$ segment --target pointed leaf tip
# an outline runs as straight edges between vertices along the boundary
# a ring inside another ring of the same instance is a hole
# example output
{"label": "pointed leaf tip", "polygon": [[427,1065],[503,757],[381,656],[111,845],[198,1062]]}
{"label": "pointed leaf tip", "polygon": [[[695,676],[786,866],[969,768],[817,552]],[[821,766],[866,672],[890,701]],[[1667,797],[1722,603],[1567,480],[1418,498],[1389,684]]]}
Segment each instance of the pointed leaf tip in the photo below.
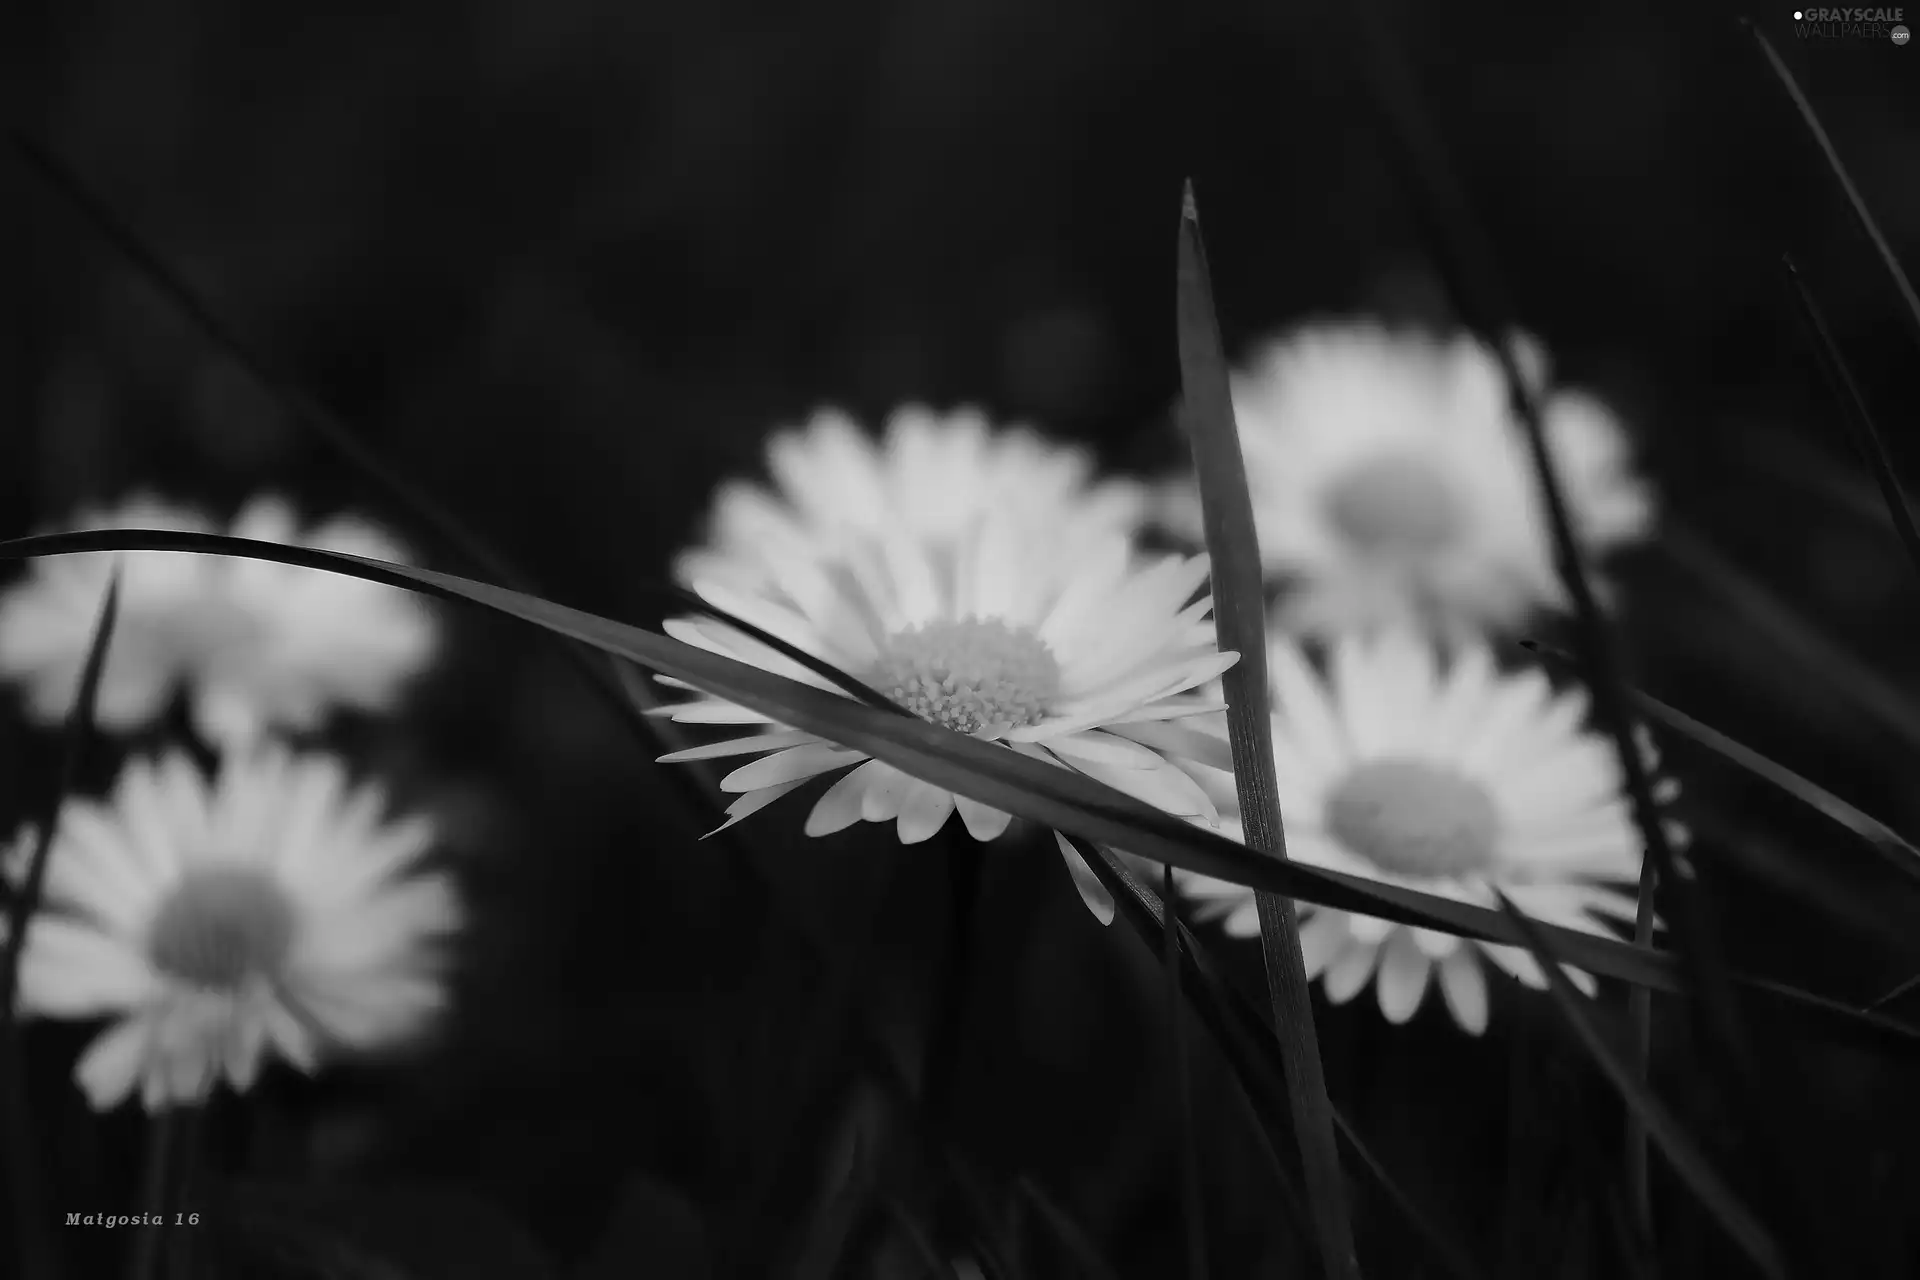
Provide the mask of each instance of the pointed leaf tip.
{"label": "pointed leaf tip", "polygon": [[1197,206],[1192,181],[1189,177],[1183,181],[1182,217],[1185,221],[1197,223],[1198,219]]}

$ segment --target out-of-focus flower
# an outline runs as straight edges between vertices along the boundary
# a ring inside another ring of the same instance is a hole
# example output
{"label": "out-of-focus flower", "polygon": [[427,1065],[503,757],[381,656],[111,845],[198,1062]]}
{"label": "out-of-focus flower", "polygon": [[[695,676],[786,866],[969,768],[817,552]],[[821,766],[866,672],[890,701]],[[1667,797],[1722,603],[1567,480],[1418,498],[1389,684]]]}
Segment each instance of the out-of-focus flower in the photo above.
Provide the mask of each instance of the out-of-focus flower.
{"label": "out-of-focus flower", "polygon": [[[967,450],[935,441],[902,451],[897,468],[909,494],[940,492],[940,518],[895,493],[876,494],[870,455],[850,447],[840,455],[845,477],[817,457],[804,487],[822,511],[833,510],[836,485],[871,505],[870,524],[845,527],[832,538],[798,537],[777,547],[747,544],[735,572],[718,549],[682,561],[686,584],[714,605],[850,675],[926,720],[1095,777],[1174,814],[1212,822],[1214,802],[1175,761],[1196,747],[1218,759],[1224,745],[1173,724],[1222,705],[1193,693],[1237,658],[1216,649],[1204,557],[1140,560],[1125,533],[1090,531],[1101,502],[1066,484],[1021,488],[993,467],[957,467],[921,472]],[[721,786],[742,796],[729,809],[729,826],[818,775],[855,765],[815,803],[804,829],[812,836],[838,831],[859,820],[895,822],[903,844],[928,840],[956,810],[973,838],[990,841],[1008,828],[1009,815],[904,775],[893,767],[723,700],[705,697],[659,710],[681,722],[753,726],[751,736],[665,755],[668,762],[749,754],[762,757],[727,774]],[[665,624],[675,638],[821,688],[842,691],[812,670],[716,620],[683,618]],[[1076,854],[1060,844],[1090,905],[1102,898]],[[755,572],[774,553],[784,554],[777,576]]]}
{"label": "out-of-focus flower", "polygon": [[[336,706],[375,711],[391,705],[404,681],[429,662],[437,642],[433,615],[421,599],[408,592],[343,575],[243,558],[164,552],[123,552],[52,556],[35,561],[30,575],[0,598],[0,675],[24,684],[28,709],[37,720],[58,721],[69,708],[114,564],[122,565],[120,606],[97,701],[96,720],[111,731],[134,731],[163,713],[176,688],[188,689],[196,727],[211,743],[244,745],[270,728],[313,729]],[[399,561],[405,555],[386,535],[355,517],[335,517],[302,534],[288,504],[263,496],[242,508],[227,532],[239,537]],[[212,523],[191,509],[140,499],[111,510],[82,512],[74,529],[136,528],[212,532]]]}
{"label": "out-of-focus flower", "polygon": [[[1579,691],[1556,695],[1540,673],[1499,674],[1485,646],[1471,645],[1443,672],[1429,644],[1391,631],[1369,640],[1347,638],[1334,648],[1330,679],[1322,682],[1291,643],[1275,644],[1270,660],[1276,776],[1289,856],[1295,860],[1488,907],[1497,907],[1496,888],[1536,920],[1610,937],[1599,918],[1633,919],[1642,851],[1611,742],[1582,729],[1587,700]],[[1479,954],[1534,988],[1545,986],[1545,976],[1529,952],[1302,903],[1301,942],[1309,978],[1320,977],[1329,1000],[1342,1004],[1374,982],[1383,1014],[1396,1023],[1412,1017],[1435,971],[1446,1003],[1461,1027],[1478,1034],[1488,1022],[1488,994]],[[1176,873],[1201,918],[1222,918],[1229,934],[1252,937],[1259,929],[1253,891],[1206,877]],[[1589,974],[1567,970],[1583,991],[1595,989]],[[1663,778],[1656,795],[1671,800],[1678,784]],[[1679,842],[1687,833],[1674,822],[1668,832]],[[1229,817],[1222,826],[1239,839],[1238,826]]]}
{"label": "out-of-focus flower", "polygon": [[703,544],[683,554],[675,572],[683,579],[722,580],[749,587],[783,572],[787,564],[839,553],[879,535],[945,543],[968,533],[985,510],[1001,521],[1041,524],[1065,554],[1075,554],[1114,532],[1134,533],[1147,516],[1150,499],[1147,487],[1131,480],[1092,480],[1093,460],[1087,451],[1050,442],[1024,427],[993,427],[980,412],[966,408],[942,416],[922,406],[896,409],[878,442],[838,409],[819,410],[803,429],[776,433],[767,446],[773,488],[742,480],[727,481],[717,491]]}
{"label": "out-of-focus flower", "polygon": [[[201,1099],[222,1077],[239,1091],[250,1088],[269,1052],[308,1072],[328,1053],[386,1048],[419,1035],[445,1001],[439,947],[460,921],[459,902],[447,877],[412,870],[434,840],[432,824],[419,816],[390,821],[379,788],[351,785],[342,764],[328,756],[296,757],[272,746],[227,757],[210,785],[181,752],[129,764],[106,802],[71,801],[64,807],[49,854],[43,910],[28,927],[20,978],[20,1004],[26,1015],[115,1019],[81,1057],[75,1079],[96,1109],[112,1108],[137,1088],[148,1110]],[[32,842],[30,833],[8,859],[8,877],[19,884]]]}
{"label": "out-of-focus flower", "polygon": [[[1566,604],[1531,457],[1495,355],[1467,336],[1446,339],[1357,325],[1305,329],[1270,344],[1234,382],[1234,399],[1263,559],[1270,575],[1287,583],[1278,621],[1289,630],[1318,637],[1378,625],[1412,625],[1458,637],[1514,626],[1535,610]],[[1577,534],[1589,556],[1646,535],[1653,522],[1652,496],[1630,469],[1626,438],[1615,416],[1594,397],[1561,390],[1544,399],[1544,424]],[[1193,537],[1200,529],[1198,499],[1190,483],[1168,491],[1167,523]],[[1545,353],[1531,338],[1515,341],[1523,373],[1544,393],[1548,385]]]}

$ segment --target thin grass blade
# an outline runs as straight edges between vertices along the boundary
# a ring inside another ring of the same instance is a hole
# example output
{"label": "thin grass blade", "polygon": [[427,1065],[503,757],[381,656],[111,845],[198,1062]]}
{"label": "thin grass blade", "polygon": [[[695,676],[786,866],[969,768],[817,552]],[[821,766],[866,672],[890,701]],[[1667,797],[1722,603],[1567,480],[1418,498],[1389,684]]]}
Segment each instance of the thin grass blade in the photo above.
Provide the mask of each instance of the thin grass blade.
{"label": "thin grass blade", "polygon": [[[1228,982],[1194,935],[1182,925],[1179,932],[1183,966],[1183,988],[1190,1003],[1228,1059],[1260,1123],[1279,1182],[1283,1204],[1296,1222],[1305,1221],[1299,1194],[1274,1145],[1285,1142],[1290,1119],[1278,1042],[1259,1005]],[[1484,1274],[1469,1261],[1460,1246],[1394,1180],[1330,1101],[1334,1128],[1417,1236],[1427,1245],[1433,1261],[1454,1280],[1481,1280]],[[1162,900],[1130,873],[1124,860],[1104,849],[1090,864],[1106,882],[1127,920],[1147,946],[1167,916]]]}
{"label": "thin grass blade", "polygon": [[1023,1175],[1016,1180],[1016,1192],[1030,1203],[1069,1256],[1085,1280],[1118,1280],[1118,1275],[1104,1260],[1080,1226],[1031,1178]]}
{"label": "thin grass blade", "polygon": [[1515,924],[1548,980],[1551,999],[1585,1050],[1693,1194],[1748,1257],[1772,1280],[1784,1280],[1788,1274],[1781,1250],[1760,1220],[1740,1199],[1666,1107],[1652,1094],[1640,1072],[1622,1061],[1600,1033],[1538,924],[1517,909],[1503,892],[1498,895],[1503,911]]}
{"label": "thin grass blade", "polygon": [[1843,417],[1855,448],[1872,475],[1912,567],[1920,574],[1920,529],[1916,529],[1913,514],[1869,405],[1814,296],[1790,255],[1782,257],[1782,265],[1791,297],[1813,343],[1833,393],[1841,403]]}
{"label": "thin grass blade", "polygon": [[909,1244],[927,1274],[943,1280],[961,1280],[951,1261],[939,1253],[925,1230],[913,1218],[896,1196],[883,1194],[879,1200],[883,1211],[899,1233]]}
{"label": "thin grass blade", "polygon": [[[1195,1280],[1203,1280],[1208,1273],[1208,1254],[1200,1162],[1186,1031],[1185,1003],[1181,996],[1179,922],[1176,910],[1164,911],[1163,962],[1175,1106],[1175,1120],[1188,1274]],[[1163,867],[1162,902],[1175,903],[1172,867]]]}
{"label": "thin grass blade", "polygon": [[[1645,848],[1634,937],[1638,946],[1651,944],[1658,895],[1671,900],[1667,915],[1696,996],[1689,1007],[1707,1045],[1740,1100],[1756,1138],[1764,1139],[1766,1109],[1755,1088],[1750,1041],[1719,949],[1711,905],[1698,889],[1693,864],[1670,843],[1629,700],[1626,664],[1590,582],[1560,472],[1545,428],[1541,392],[1523,376],[1512,341],[1518,314],[1496,265],[1494,254],[1421,99],[1413,74],[1376,4],[1366,0],[1356,5],[1367,55],[1366,73],[1396,150],[1401,174],[1428,230],[1447,292],[1470,329],[1496,358],[1530,455],[1560,578],[1572,603],[1580,655],[1599,725],[1613,742],[1631,811]],[[1644,1224],[1652,1215],[1645,1175],[1645,1136],[1630,1128],[1626,1147],[1635,1206]],[[1651,1060],[1651,996],[1643,990],[1630,994],[1638,1063],[1643,1080]]]}
{"label": "thin grass blade", "polygon": [[[1220,333],[1196,203],[1190,182],[1184,193],[1178,245],[1177,324],[1182,387],[1182,419],[1192,444],[1211,570],[1213,609],[1220,650],[1239,652],[1239,661],[1224,674],[1230,747],[1247,846],[1259,855],[1287,860],[1271,740],[1264,579],[1241,448],[1232,404],[1229,368]],[[1262,894],[1256,899],[1275,1035],[1280,1039],[1307,1187],[1326,1277],[1336,1280],[1359,1276],[1294,905],[1279,895]]]}
{"label": "thin grass blade", "polygon": [[1734,610],[1752,630],[1765,636],[1809,678],[1818,678],[1856,712],[1920,750],[1920,707],[1906,691],[1836,643],[1753,575],[1716,548],[1705,536],[1682,524],[1671,522],[1660,544],[1672,563]]}
{"label": "thin grass blade", "polygon": [[7,1110],[6,1159],[15,1237],[19,1247],[21,1280],[46,1280],[54,1274],[55,1248],[45,1228],[49,1220],[37,1194],[44,1170],[34,1162],[35,1142],[26,1092],[24,1049],[19,1023],[18,988],[21,960],[33,916],[40,906],[52,847],[66,799],[76,784],[93,739],[98,692],[118,614],[121,577],[117,568],[109,579],[62,735],[62,764],[59,780],[40,819],[20,883],[8,900],[4,944],[0,949],[0,1063]]}
{"label": "thin grass blade", "polygon": [[[1521,945],[1513,924],[1496,911],[1333,871],[1256,855],[1243,846],[1065,767],[1048,765],[896,711],[886,711],[635,627],[521,593],[431,570],[309,548],[200,533],[114,529],[43,535],[0,542],[0,561],[38,555],[125,550],[152,550],[232,555],[336,572],[482,606],[585,642],[598,649],[678,679],[786,724],[874,756],[919,779],[1040,824],[1187,870],[1266,892],[1479,940]],[[1555,926],[1544,926],[1558,952],[1588,972],[1672,993],[1682,990],[1674,959],[1662,952]],[[1893,1048],[1920,1048],[1920,1032],[1888,1019],[1865,1016],[1818,995],[1748,976],[1742,982],[1826,1023]]]}
{"label": "thin grass blade", "polygon": [[1871,242],[1891,283],[1903,303],[1916,340],[1920,340],[1920,298],[1857,187],[1817,114],[1793,75],[1771,43],[1750,18],[1738,19],[1749,34],[1774,77],[1790,100],[1810,136],[1821,153],[1830,173],[1842,190],[1857,224]]}

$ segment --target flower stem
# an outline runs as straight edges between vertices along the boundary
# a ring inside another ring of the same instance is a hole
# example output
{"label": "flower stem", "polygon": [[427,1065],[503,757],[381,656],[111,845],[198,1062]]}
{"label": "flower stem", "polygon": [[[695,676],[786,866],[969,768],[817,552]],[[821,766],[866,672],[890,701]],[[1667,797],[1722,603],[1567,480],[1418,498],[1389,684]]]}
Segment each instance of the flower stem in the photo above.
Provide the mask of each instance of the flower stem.
{"label": "flower stem", "polygon": [[[183,1124],[182,1107],[171,1106],[148,1118],[146,1147],[136,1209],[141,1215],[157,1215],[163,1222],[170,1211],[171,1168],[175,1161],[175,1150],[179,1146]],[[157,1280],[165,1228],[144,1224],[136,1233],[131,1243],[126,1274],[129,1280]]]}
{"label": "flower stem", "polygon": [[970,997],[973,963],[973,936],[984,857],[981,847],[971,839],[949,838],[947,850],[947,875],[949,890],[950,928],[935,1009],[936,1021],[928,1041],[923,1069],[925,1110],[930,1123],[937,1132],[947,1127],[960,1055],[964,1048],[965,1011]]}

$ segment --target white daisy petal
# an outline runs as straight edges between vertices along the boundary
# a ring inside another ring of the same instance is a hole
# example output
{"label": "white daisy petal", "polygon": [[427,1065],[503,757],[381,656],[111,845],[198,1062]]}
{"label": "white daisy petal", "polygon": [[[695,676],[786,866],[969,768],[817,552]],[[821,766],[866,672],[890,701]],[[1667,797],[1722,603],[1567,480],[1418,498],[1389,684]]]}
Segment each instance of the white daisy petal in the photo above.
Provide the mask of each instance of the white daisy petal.
{"label": "white daisy petal", "polygon": [[1011,815],[978,803],[966,797],[955,795],[956,808],[969,833],[974,839],[984,842],[998,838],[1005,831],[1012,820]]}
{"label": "white daisy petal", "polygon": [[1473,949],[1461,948],[1451,953],[1439,962],[1440,985],[1448,1007],[1462,1029],[1474,1035],[1483,1033],[1488,1023],[1488,992],[1483,971],[1474,956]]}
{"label": "white daisy petal", "polygon": [[1361,941],[1350,936],[1344,947],[1328,965],[1324,975],[1323,986],[1328,999],[1335,1004],[1344,1004],[1366,987],[1373,974],[1380,950],[1376,944]]}
{"label": "white daisy petal", "polygon": [[1432,964],[1406,930],[1402,929],[1395,933],[1383,950],[1377,982],[1379,1002],[1383,1014],[1390,1022],[1403,1023],[1409,1020],[1417,1009],[1426,990]]}
{"label": "white daisy petal", "polygon": [[1089,913],[1103,926],[1110,925],[1116,913],[1116,903],[1103,883],[1064,835],[1055,832],[1056,842],[1074,885]]}
{"label": "white daisy petal", "polygon": [[870,759],[842,776],[817,801],[805,824],[804,833],[810,837],[817,837],[837,832],[861,820],[866,789],[885,766]]}

